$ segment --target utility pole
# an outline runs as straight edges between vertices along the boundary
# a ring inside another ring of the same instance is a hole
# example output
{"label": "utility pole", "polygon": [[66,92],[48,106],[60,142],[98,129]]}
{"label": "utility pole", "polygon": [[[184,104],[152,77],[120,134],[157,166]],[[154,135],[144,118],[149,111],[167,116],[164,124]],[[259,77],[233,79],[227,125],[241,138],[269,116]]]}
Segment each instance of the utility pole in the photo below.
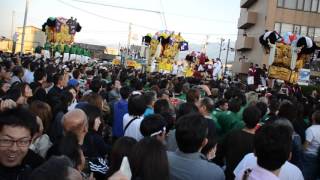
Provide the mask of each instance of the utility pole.
{"label": "utility pole", "polygon": [[130,21],[129,26],[129,30],[128,37],[127,48],[127,52],[129,55],[129,50],[131,41],[132,27],[132,23]]}
{"label": "utility pole", "polygon": [[205,53],[206,53],[207,49],[208,42],[209,38],[209,35],[206,35],[206,37],[203,48],[202,47],[202,52]]}
{"label": "utility pole", "polygon": [[23,53],[24,43],[25,33],[25,29],[27,21],[28,8],[29,4],[29,0],[26,0],[25,14],[24,19],[23,30],[22,35],[21,46],[21,50],[20,54],[22,55]]}
{"label": "utility pole", "polygon": [[225,39],[221,38],[220,41],[220,45],[219,56],[219,60],[221,58],[222,44],[223,43]]}
{"label": "utility pole", "polygon": [[14,30],[14,23],[15,11],[12,11],[12,16],[11,29],[11,35],[10,33],[11,38],[13,38]]}
{"label": "utility pole", "polygon": [[230,39],[228,39],[227,51],[225,63],[225,69],[224,73],[226,76],[227,68],[227,64],[229,52],[230,46]]}

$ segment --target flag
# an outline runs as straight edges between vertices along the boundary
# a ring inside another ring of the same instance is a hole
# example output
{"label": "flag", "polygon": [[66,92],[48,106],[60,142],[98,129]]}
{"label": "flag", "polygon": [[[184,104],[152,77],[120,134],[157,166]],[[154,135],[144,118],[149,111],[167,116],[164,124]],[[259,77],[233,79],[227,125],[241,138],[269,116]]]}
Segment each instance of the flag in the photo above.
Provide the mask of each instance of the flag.
{"label": "flag", "polygon": [[181,42],[180,45],[180,51],[185,51],[189,50],[188,46],[188,42],[184,41],[185,42]]}

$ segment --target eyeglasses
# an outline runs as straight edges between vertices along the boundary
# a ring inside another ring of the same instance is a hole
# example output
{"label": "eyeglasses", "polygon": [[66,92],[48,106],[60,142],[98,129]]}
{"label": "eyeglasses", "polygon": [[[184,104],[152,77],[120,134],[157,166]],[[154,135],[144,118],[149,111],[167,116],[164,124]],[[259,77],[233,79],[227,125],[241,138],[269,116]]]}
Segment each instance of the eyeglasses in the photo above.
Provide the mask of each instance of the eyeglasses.
{"label": "eyeglasses", "polygon": [[0,147],[10,147],[14,145],[15,142],[17,146],[20,147],[25,147],[30,145],[31,141],[31,139],[20,139],[16,140],[6,139],[0,139]]}

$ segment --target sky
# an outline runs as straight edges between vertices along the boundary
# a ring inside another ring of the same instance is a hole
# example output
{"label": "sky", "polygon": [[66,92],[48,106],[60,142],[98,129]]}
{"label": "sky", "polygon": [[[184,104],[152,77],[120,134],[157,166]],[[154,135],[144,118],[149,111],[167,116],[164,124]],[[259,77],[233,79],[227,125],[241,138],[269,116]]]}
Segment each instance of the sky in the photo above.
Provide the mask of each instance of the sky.
{"label": "sky", "polygon": [[[49,16],[58,17],[60,16],[68,18],[72,16],[77,18],[82,28],[80,32],[76,34],[75,41],[79,42],[104,45],[108,46],[120,44],[122,46],[126,45],[128,40],[129,23],[132,22],[132,43],[137,44],[141,43],[141,37],[148,33],[154,34],[157,31],[166,29],[172,31],[181,32],[185,40],[195,44],[203,44],[209,34],[208,43],[215,43],[219,42],[220,38],[229,39],[235,42],[237,35],[237,22],[240,12],[240,0],[141,0],[29,0],[29,8],[27,21],[27,25],[35,26],[40,28]],[[13,27],[22,27],[26,0],[1,0],[0,15],[0,35],[10,37],[13,18]],[[108,5],[148,10],[155,12],[140,11],[111,7]],[[16,13],[12,17],[13,10]],[[158,13],[163,11],[164,14]]]}

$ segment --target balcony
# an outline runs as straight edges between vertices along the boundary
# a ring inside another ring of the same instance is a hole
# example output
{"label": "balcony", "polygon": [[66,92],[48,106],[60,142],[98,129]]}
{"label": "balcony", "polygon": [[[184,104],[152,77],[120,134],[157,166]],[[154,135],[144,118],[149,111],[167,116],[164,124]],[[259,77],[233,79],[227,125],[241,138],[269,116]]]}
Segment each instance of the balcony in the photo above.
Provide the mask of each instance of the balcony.
{"label": "balcony", "polygon": [[251,50],[253,46],[254,41],[254,37],[240,36],[239,36],[237,40],[236,47],[237,50],[240,51],[244,51]]}
{"label": "balcony", "polygon": [[258,0],[241,0],[241,8],[248,8],[256,2]]}
{"label": "balcony", "polygon": [[247,29],[256,24],[257,20],[257,17],[258,13],[256,12],[244,11],[246,12],[242,12],[238,22],[238,29]]}

